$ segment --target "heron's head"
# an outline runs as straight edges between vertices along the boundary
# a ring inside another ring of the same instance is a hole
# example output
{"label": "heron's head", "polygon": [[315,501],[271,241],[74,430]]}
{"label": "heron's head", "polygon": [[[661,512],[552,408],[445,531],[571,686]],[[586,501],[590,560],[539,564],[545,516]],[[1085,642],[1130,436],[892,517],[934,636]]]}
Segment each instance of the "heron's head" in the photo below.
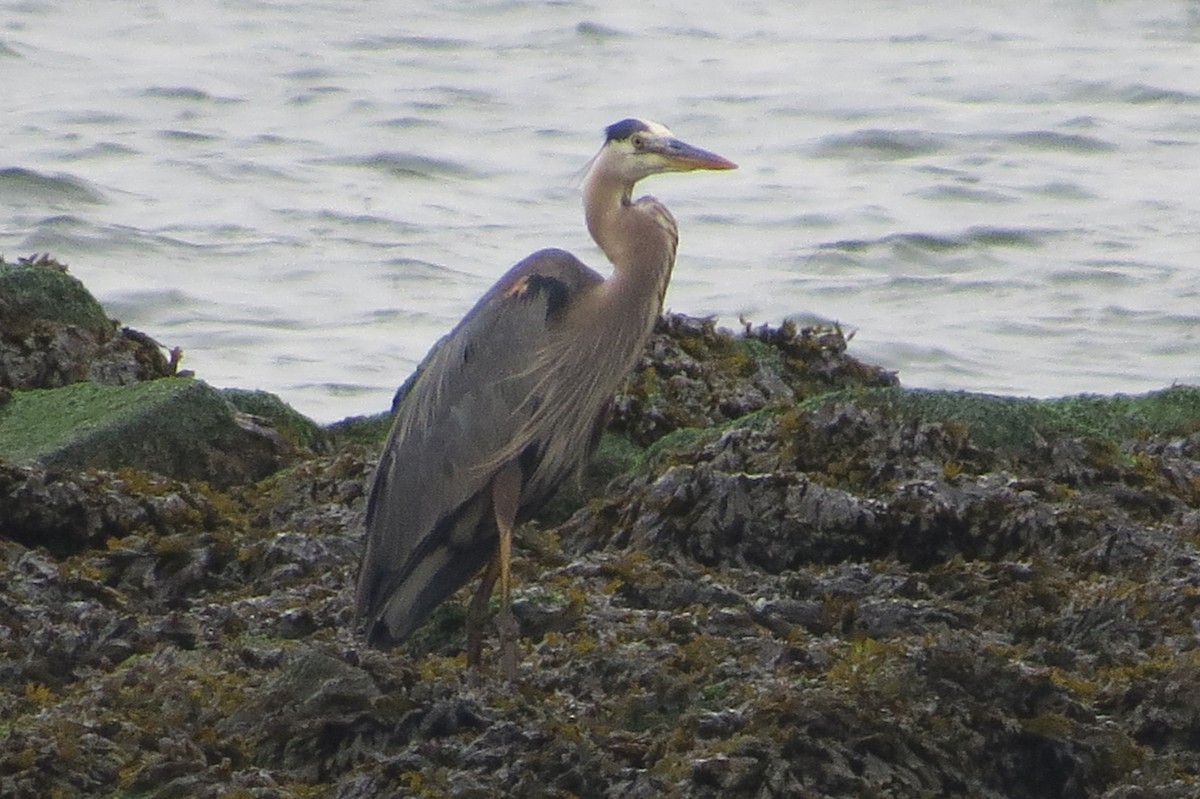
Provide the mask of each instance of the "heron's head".
{"label": "heron's head", "polygon": [[606,129],[606,142],[593,161],[592,170],[601,170],[629,186],[650,175],[667,172],[681,172],[697,170],[723,170],[737,168],[734,163],[720,156],[681,141],[664,126],[655,122],[633,118],[629,118],[613,124]]}

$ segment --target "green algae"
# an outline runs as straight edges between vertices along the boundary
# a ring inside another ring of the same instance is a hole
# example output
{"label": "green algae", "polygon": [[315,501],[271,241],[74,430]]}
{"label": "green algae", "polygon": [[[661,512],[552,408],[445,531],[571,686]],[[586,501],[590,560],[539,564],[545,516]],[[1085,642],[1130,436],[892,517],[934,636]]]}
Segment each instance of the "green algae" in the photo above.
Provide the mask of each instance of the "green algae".
{"label": "green algae", "polygon": [[647,448],[646,462],[658,464],[672,462],[674,456],[691,451],[708,441],[718,439],[721,429],[738,425],[741,420],[733,420],[720,427],[686,427],[677,429],[659,439]]}
{"label": "green algae", "polygon": [[1106,440],[1145,435],[1187,435],[1200,430],[1200,387],[1176,386],[1140,395],[1078,395],[1052,399],[1009,397],[959,391],[889,388],[852,389],[825,394],[802,403],[801,409],[811,410],[843,402],[891,410],[902,416],[925,421],[955,422],[967,426],[971,439],[979,446],[1001,450],[1022,449],[1052,435],[1065,435]]}
{"label": "green algae", "polygon": [[237,419],[233,407],[220,392],[201,381],[177,376],[116,387],[87,382],[56,388],[17,392],[0,409],[0,457],[17,463],[35,461],[51,468],[117,468],[129,466],[182,479],[203,479],[220,486],[260,479],[279,467],[279,442],[272,440],[273,433],[250,429]]}
{"label": "green algae", "polygon": [[276,395],[265,391],[227,388],[221,390],[221,394],[238,410],[265,419],[295,446],[315,451],[322,449],[326,441],[322,428],[310,419],[297,411],[287,404]]}
{"label": "green algae", "polygon": [[110,333],[114,328],[103,308],[78,279],[68,274],[65,267],[51,260],[12,264],[0,260],[0,319],[4,320],[4,328],[0,333],[7,337],[22,337],[39,324],[55,323],[71,325],[101,334]]}
{"label": "green algae", "polygon": [[617,433],[604,433],[592,458],[589,470],[589,479],[593,478],[599,482],[605,482],[621,474],[627,473],[643,464],[646,457],[646,450],[627,436]]}
{"label": "green algae", "polygon": [[[39,459],[78,445],[80,441],[95,437],[112,439],[137,418],[160,414],[163,408],[182,396],[198,394],[197,387],[205,385],[187,378],[173,378],[122,386],[109,386],[87,382],[57,388],[16,392],[9,403],[0,408],[0,457],[19,462]],[[160,420],[161,424],[187,424],[187,420],[166,418]]]}
{"label": "green algae", "polygon": [[371,415],[349,417],[323,428],[323,434],[334,448],[356,445],[375,447],[382,447],[390,431],[393,417],[390,411]]}

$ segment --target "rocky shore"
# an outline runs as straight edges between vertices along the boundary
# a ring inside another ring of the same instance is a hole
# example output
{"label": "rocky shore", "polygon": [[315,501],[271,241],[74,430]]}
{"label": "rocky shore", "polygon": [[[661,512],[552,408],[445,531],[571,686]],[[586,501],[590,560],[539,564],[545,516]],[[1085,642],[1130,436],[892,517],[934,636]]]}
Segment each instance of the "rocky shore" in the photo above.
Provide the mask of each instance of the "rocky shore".
{"label": "rocky shore", "polygon": [[614,418],[591,470],[518,535],[516,610],[521,630],[518,682],[464,669],[465,592],[443,606],[409,644],[387,654],[367,649],[350,624],[366,486],[387,425],[386,414],[320,428],[268,394],[217,390],[178,369],[178,354],[114,322],[64,267],[47,258],[0,264],[0,797],[232,797],[959,797],[1105,799],[1200,797],[1200,388],[1176,386],[1145,395],[1038,400],[904,389],[894,375],[851,358],[840,330],[757,327],[729,333],[698,319],[669,315],[617,400]]}

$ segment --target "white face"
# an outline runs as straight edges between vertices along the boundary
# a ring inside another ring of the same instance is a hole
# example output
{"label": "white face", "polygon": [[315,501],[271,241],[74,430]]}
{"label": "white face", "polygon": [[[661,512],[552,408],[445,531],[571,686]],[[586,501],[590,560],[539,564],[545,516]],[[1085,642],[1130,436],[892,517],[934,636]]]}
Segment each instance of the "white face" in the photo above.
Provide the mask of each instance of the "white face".
{"label": "white face", "polygon": [[614,158],[614,167],[625,177],[632,182],[653,174],[680,170],[663,152],[668,142],[676,141],[672,132],[663,124],[643,119],[648,129],[636,132],[627,139],[609,142],[604,149],[612,151]]}
{"label": "white face", "polygon": [[642,127],[624,138],[608,141],[593,160],[588,171],[588,179],[603,178],[617,181],[629,186],[650,175],[668,172],[682,172],[700,169],[732,169],[735,165],[717,155],[679,141],[665,125],[641,119]]}

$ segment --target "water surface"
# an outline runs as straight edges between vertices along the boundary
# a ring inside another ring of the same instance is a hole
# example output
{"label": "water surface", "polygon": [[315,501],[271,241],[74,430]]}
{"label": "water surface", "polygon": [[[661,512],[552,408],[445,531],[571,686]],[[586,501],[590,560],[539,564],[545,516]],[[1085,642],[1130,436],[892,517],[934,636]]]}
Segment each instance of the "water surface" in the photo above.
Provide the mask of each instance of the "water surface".
{"label": "water surface", "polygon": [[837,322],[854,334],[852,353],[898,371],[904,384],[1043,396],[1080,392],[1137,392],[1200,379],[1200,5],[1194,2],[906,3],[690,3],[685,11],[647,4],[496,2],[480,4],[376,2],[80,3],[30,0],[0,4],[0,84],[5,102],[5,145],[0,156],[0,251],[8,258],[46,251],[65,261],[120,320],[185,351],[185,365],[215,384],[268,389],[321,421],[380,410],[428,348],[508,266],[541,246],[564,246],[600,268],[604,261],[583,230],[578,176],[608,123],[633,114],[659,119],[681,136],[739,162],[738,172],[658,177],[644,184],[671,207],[682,229],[679,260],[666,304],[675,311],[755,322]]}

